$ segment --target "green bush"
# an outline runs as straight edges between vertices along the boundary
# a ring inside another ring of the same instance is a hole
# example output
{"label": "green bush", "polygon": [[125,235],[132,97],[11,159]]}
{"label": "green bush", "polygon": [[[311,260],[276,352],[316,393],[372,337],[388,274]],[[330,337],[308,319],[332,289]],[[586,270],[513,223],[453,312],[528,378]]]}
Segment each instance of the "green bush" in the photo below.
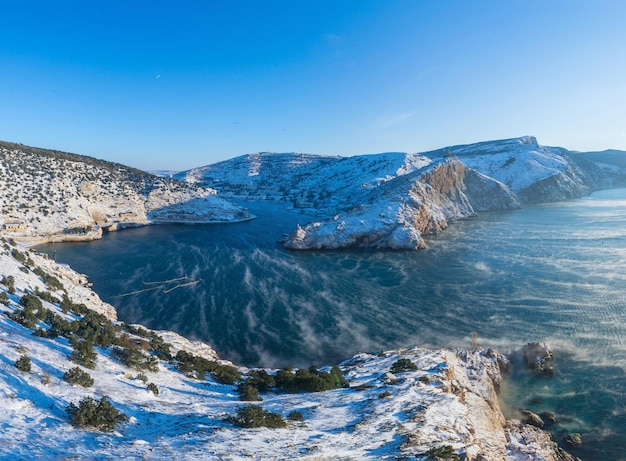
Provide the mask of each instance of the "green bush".
{"label": "green bush", "polygon": [[272,388],[276,386],[276,382],[274,377],[270,375],[264,370],[250,370],[246,376],[246,384],[253,386],[260,392],[267,392],[269,388]]}
{"label": "green bush", "polygon": [[90,397],[81,400],[78,406],[72,403],[65,408],[70,418],[72,424],[81,428],[91,428],[106,431],[111,431],[119,424],[126,422],[130,418],[119,411],[104,397],[97,401]]}
{"label": "green bush", "polygon": [[218,364],[218,362],[209,360],[202,357],[196,356],[184,350],[180,350],[175,357],[176,365],[179,371],[192,376],[200,380],[204,380],[207,372],[210,372],[213,379],[223,384],[233,384],[241,379],[241,375],[237,369],[229,365]]}
{"label": "green bush", "polygon": [[263,400],[260,396],[257,388],[247,383],[243,383],[238,386],[237,391],[239,396],[239,400],[244,401],[261,401]]}
{"label": "green bush", "polygon": [[6,291],[2,291],[1,293],[0,291],[0,303],[4,304],[5,306],[9,304],[10,302],[10,300],[8,296]]}
{"label": "green bush", "polygon": [[4,276],[1,283],[6,286],[9,293],[14,294],[15,292],[15,287],[14,285],[15,281],[14,276],[10,275],[8,276]]}
{"label": "green bush", "polygon": [[37,325],[37,318],[35,314],[32,310],[24,309],[18,309],[9,315],[9,318],[14,321],[29,329],[34,329]]}
{"label": "green bush", "polygon": [[429,449],[425,454],[429,460],[440,461],[458,461],[459,459],[458,455],[452,446],[448,445],[443,445],[445,446],[436,447]]}
{"label": "green bush", "polygon": [[391,373],[396,374],[408,371],[414,371],[419,368],[409,359],[405,358],[401,358],[392,364],[390,371]]}
{"label": "green bush", "polygon": [[76,384],[85,387],[90,387],[94,384],[94,380],[88,373],[84,371],[79,367],[74,367],[66,372],[63,377],[65,381],[71,384]]}
{"label": "green bush", "polygon": [[290,421],[296,422],[300,422],[304,420],[304,418],[302,412],[295,410],[293,411],[292,411],[287,415],[287,419]]}
{"label": "green bush", "polygon": [[227,418],[227,421],[239,427],[246,428],[256,428],[260,427],[277,428],[283,428],[287,426],[282,416],[264,409],[260,406],[256,405],[248,405],[243,407],[238,408],[236,416]]}
{"label": "green bush", "polygon": [[111,354],[126,366],[134,368],[138,370],[145,370],[153,372],[158,371],[158,360],[153,356],[146,355],[141,351],[136,349],[121,347],[114,347]]}
{"label": "green bush", "polygon": [[147,385],[147,389],[152,392],[155,396],[159,394],[159,390],[155,383],[150,383]]}
{"label": "green bush", "polygon": [[73,352],[69,355],[69,359],[78,364],[91,369],[95,368],[96,361],[97,357],[97,353],[93,350],[93,343],[89,342],[90,341],[79,340],[74,337],[70,340],[70,344],[74,348]]}
{"label": "green bush", "polygon": [[23,355],[19,357],[15,363],[15,367],[20,370],[24,372],[30,372],[31,370],[31,361],[29,357],[25,355]]}
{"label": "green bush", "polygon": [[298,369],[295,373],[288,368],[279,371],[275,377],[276,387],[290,393],[305,392],[320,392],[338,388],[349,387],[341,371],[338,367],[333,367],[330,372],[319,371],[315,369],[310,370],[302,369]]}

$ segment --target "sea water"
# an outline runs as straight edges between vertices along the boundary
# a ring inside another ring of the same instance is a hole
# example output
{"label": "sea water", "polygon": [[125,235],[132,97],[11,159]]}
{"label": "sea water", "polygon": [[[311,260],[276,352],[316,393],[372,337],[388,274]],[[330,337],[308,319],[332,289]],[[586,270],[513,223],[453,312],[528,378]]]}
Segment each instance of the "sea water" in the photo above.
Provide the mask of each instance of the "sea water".
{"label": "sea water", "polygon": [[212,345],[222,357],[250,366],[303,366],[335,363],[356,353],[408,346],[470,346],[475,331],[479,345],[511,353],[533,340],[551,343],[556,355],[554,378],[536,378],[518,363],[502,390],[507,416],[517,416],[513,407],[555,412],[560,422],[551,430],[558,441],[567,432],[581,432],[584,446],[571,452],[587,460],[626,460],[626,232],[626,188],[599,192],[579,200],[525,207],[517,211],[484,213],[475,218],[453,223],[448,229],[427,240],[428,248],[417,252],[365,250],[294,252],[285,251],[277,240],[312,217],[288,210],[280,203],[243,203],[259,217],[249,222],[224,225],[160,225],[112,233],[97,242],[45,245],[36,248],[88,275],[99,295],[118,309],[119,319],[157,329],[170,329]]}

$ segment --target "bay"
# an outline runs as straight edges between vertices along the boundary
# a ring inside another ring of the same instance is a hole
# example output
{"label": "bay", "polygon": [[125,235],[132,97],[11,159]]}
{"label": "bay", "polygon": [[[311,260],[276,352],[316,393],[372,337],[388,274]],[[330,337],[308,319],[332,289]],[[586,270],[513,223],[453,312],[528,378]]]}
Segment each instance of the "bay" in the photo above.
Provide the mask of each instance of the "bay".
{"label": "bay", "polygon": [[[251,222],[225,225],[160,225],[112,233],[97,242],[45,245],[36,248],[88,275],[99,295],[117,308],[120,319],[158,329],[170,329],[211,344],[222,357],[250,366],[303,366],[335,363],[359,351],[375,351],[404,346],[470,346],[473,332],[477,332],[479,345],[511,353],[530,341],[548,341],[556,350],[556,371],[553,379],[538,379],[518,365],[501,393],[509,416],[516,416],[515,406],[556,412],[560,423],[551,429],[557,441],[567,432],[581,432],[585,445],[572,453],[586,460],[626,459],[626,349],[626,188],[599,192],[579,200],[526,207],[517,211],[484,213],[476,218],[454,223],[445,231],[428,239],[428,249],[416,252],[377,251],[287,252],[277,241],[283,235],[311,218],[286,209],[279,203],[243,203],[259,217]],[[199,283],[162,283],[186,276]]]}

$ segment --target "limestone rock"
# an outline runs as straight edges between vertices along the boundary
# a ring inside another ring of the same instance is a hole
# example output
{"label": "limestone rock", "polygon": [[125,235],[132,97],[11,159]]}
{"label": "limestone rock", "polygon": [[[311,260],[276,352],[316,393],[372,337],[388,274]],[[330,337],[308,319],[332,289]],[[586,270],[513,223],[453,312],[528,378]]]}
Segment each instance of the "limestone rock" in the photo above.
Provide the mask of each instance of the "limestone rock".
{"label": "limestone rock", "polygon": [[550,375],[553,373],[553,365],[554,355],[551,346],[546,343],[531,342],[524,346],[523,351],[528,366],[535,371]]}

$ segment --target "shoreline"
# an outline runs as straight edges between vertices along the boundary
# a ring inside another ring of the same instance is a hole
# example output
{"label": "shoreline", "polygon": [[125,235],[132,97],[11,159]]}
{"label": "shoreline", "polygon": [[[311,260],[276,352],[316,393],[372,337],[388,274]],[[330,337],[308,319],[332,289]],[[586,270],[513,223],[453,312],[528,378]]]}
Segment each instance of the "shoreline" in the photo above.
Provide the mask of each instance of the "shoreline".
{"label": "shoreline", "polygon": [[50,243],[60,243],[83,242],[93,241],[102,239],[105,234],[122,230],[157,225],[168,224],[191,225],[226,224],[236,224],[254,220],[258,216],[250,214],[250,217],[230,221],[214,220],[189,220],[175,219],[177,220],[156,219],[146,223],[117,222],[107,226],[98,226],[98,230],[85,234],[61,234],[30,236],[23,236],[0,232],[0,237],[17,242],[26,248],[31,248],[38,245]]}

